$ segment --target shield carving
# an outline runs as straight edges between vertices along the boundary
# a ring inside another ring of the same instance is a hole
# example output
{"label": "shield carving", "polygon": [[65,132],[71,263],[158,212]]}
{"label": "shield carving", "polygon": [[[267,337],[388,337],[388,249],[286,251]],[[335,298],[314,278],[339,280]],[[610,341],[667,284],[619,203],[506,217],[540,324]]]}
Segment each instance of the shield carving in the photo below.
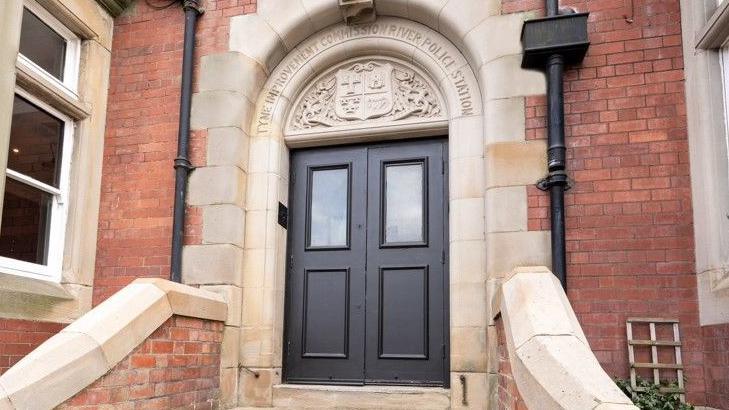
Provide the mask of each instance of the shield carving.
{"label": "shield carving", "polygon": [[393,94],[391,76],[393,67],[389,64],[379,64],[371,62],[364,64],[358,63],[346,69],[340,69],[336,74],[337,85],[336,90],[335,112],[341,118],[349,120],[363,120],[380,117],[389,113],[393,107]]}

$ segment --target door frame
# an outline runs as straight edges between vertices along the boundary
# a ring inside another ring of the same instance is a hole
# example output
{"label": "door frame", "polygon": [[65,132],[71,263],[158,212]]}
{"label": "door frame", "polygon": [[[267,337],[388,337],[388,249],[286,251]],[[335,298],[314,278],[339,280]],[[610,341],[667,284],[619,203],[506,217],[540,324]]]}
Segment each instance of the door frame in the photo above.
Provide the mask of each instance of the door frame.
{"label": "door frame", "polygon": [[[442,186],[443,212],[442,216],[443,230],[443,282],[442,286],[443,298],[443,317],[442,334],[444,347],[443,356],[443,384],[408,382],[399,383],[387,382],[368,382],[363,378],[363,383],[355,383],[344,381],[330,381],[325,383],[320,381],[289,381],[287,365],[289,330],[287,323],[292,319],[290,275],[291,271],[293,236],[288,234],[291,226],[291,217],[292,210],[288,209],[285,252],[286,256],[284,294],[284,308],[282,348],[282,372],[281,376],[283,383],[322,385],[348,385],[361,386],[366,385],[435,387],[450,388],[450,331],[451,327],[450,316],[450,273],[449,210],[450,206],[449,185],[449,142],[448,135],[433,137],[415,138],[403,140],[378,141],[369,143],[360,143],[332,146],[322,146],[298,149],[292,149],[288,151],[289,163],[292,163],[291,159],[295,152],[299,151],[353,147],[374,148],[427,141],[443,141],[442,161],[443,177]],[[290,204],[294,194],[294,184],[288,183],[288,203]],[[310,204],[309,187],[304,201],[308,211]],[[304,239],[308,234],[309,226],[307,221],[305,225]],[[351,202],[351,181],[353,177],[350,173],[349,200]],[[289,171],[289,182],[294,171],[293,166]],[[351,225],[351,215],[349,215],[347,223]],[[366,355],[362,365],[366,367]],[[368,338],[365,332],[365,345]],[[430,188],[426,180],[426,189]],[[348,245],[352,244],[349,236]],[[365,242],[365,253],[368,246]],[[307,246],[305,238],[303,246]],[[326,168],[327,164],[321,167]],[[349,230],[351,236],[351,226]]]}
{"label": "door frame", "polygon": [[[456,392],[462,383],[481,387],[489,383],[488,353],[495,345],[490,296],[497,285],[500,273],[512,269],[510,244],[525,237],[539,249],[541,243],[548,244],[548,236],[540,232],[505,232],[497,226],[487,232],[486,211],[495,207],[487,202],[487,189],[492,188],[491,200],[504,197],[501,191],[519,189],[524,198],[518,204],[526,204],[526,187],[532,185],[536,167],[542,174],[543,141],[491,144],[485,122],[480,83],[460,51],[441,34],[411,20],[383,17],[377,20],[378,28],[389,27],[426,38],[455,60],[444,64],[405,39],[392,38],[391,33],[356,32],[341,24],[323,30],[306,41],[313,47],[304,55],[299,48],[284,56],[251,101],[255,100],[250,125],[242,130],[248,141],[249,160],[241,173],[245,237],[239,257],[240,275],[233,280],[242,286],[242,304],[240,365],[255,371],[260,377],[244,370],[238,372],[240,386],[255,386],[256,392],[240,391],[246,397],[261,396],[261,403],[271,403],[272,386],[281,383],[283,347],[286,253],[286,232],[277,222],[279,203],[286,205],[288,200],[289,150],[295,148],[335,145],[351,142],[376,142],[410,137],[448,135],[449,190],[450,320],[450,384]],[[433,92],[442,99],[445,119],[435,121],[422,121],[416,118],[391,125],[371,121],[332,128],[323,127],[301,136],[290,135],[285,127],[289,113],[296,112],[295,102],[317,76],[342,61],[380,60],[384,58],[420,71],[434,86]],[[517,155],[522,172],[506,174],[502,156]],[[498,221],[513,220],[526,227],[526,211],[517,216],[500,215]],[[352,36],[334,37],[342,31],[351,32]],[[209,266],[203,266],[205,274],[211,275]],[[489,257],[488,253],[502,254],[497,258]]]}

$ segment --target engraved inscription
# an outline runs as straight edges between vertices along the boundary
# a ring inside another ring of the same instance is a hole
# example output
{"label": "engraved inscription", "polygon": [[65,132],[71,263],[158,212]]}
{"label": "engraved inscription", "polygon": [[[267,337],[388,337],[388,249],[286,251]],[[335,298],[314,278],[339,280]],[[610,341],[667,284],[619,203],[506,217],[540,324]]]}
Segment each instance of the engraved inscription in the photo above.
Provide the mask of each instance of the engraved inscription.
{"label": "engraved inscription", "polygon": [[[256,129],[258,133],[270,132],[273,112],[283,90],[296,72],[316,55],[339,44],[358,38],[387,38],[402,41],[412,45],[427,55],[440,66],[457,95],[459,112],[450,114],[454,116],[476,115],[477,104],[466,72],[466,61],[452,47],[442,44],[440,40],[427,30],[420,30],[414,26],[385,19],[369,24],[350,26],[338,26],[327,30],[298,46],[274,73],[257,115]],[[409,107],[417,106],[426,113],[435,107],[424,103],[432,97],[432,90],[423,89],[418,83],[423,81],[416,76],[408,78],[409,74],[393,67],[389,84],[392,88],[387,92],[388,82],[384,73],[376,73],[382,77],[368,79],[382,88],[370,88],[371,93],[346,96],[336,94],[339,89],[336,75],[326,78],[310,89],[308,95],[300,104],[301,122],[301,129],[317,126],[333,126],[342,121],[363,121],[362,116],[371,119],[382,118],[397,111],[400,115],[408,112]],[[355,82],[346,87],[367,87],[364,83],[359,84]],[[393,106],[389,113],[379,114],[387,110],[391,102]],[[422,115],[413,111],[405,116]],[[337,100],[343,103],[334,105]]]}

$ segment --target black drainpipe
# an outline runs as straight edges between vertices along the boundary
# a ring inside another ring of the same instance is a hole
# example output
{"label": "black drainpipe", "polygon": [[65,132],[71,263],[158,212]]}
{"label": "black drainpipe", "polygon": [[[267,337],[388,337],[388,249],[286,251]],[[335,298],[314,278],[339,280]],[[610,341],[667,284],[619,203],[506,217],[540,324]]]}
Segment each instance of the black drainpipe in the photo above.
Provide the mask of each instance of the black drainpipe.
{"label": "black drainpipe", "polygon": [[547,155],[548,173],[546,177],[537,182],[537,188],[550,192],[552,270],[566,290],[566,254],[564,192],[570,188],[569,179],[566,170],[566,152],[564,122],[564,101],[563,76],[565,64],[577,64],[581,62],[589,46],[587,35],[587,13],[576,13],[572,11],[560,14],[558,0],[545,0],[547,17],[526,21],[522,30],[522,43],[525,49],[521,67],[544,70],[547,77],[548,133],[548,142]]}
{"label": "black drainpipe", "polygon": [[547,65],[548,145],[547,155],[548,159],[548,175],[536,185],[543,190],[549,190],[550,196],[552,262],[552,270],[562,284],[563,288],[566,288],[566,250],[564,204],[564,191],[570,187],[566,170],[566,152],[564,126],[564,99],[563,82],[564,60],[561,54],[550,55]]}
{"label": "black drainpipe", "polygon": [[185,21],[180,105],[178,143],[177,156],[174,161],[175,175],[175,186],[173,218],[170,279],[175,282],[181,283],[182,252],[185,221],[185,201],[187,189],[187,180],[192,167],[188,157],[189,149],[190,121],[194,56],[196,23],[198,18],[203,12],[199,0],[183,0],[183,7],[185,14]]}

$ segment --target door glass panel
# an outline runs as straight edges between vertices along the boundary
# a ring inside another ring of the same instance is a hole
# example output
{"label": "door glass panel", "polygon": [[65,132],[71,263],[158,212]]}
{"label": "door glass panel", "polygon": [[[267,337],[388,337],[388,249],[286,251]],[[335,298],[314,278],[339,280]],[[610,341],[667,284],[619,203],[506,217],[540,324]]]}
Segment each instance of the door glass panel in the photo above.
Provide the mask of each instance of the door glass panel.
{"label": "door glass panel", "polygon": [[424,201],[423,190],[424,174],[423,169],[425,164],[421,163],[395,164],[385,166],[385,222],[385,243],[401,243],[424,242]]}
{"label": "door glass panel", "polygon": [[308,243],[309,247],[344,247],[348,245],[348,226],[349,168],[338,168],[336,169],[321,169],[312,171],[311,178],[310,222]]}
{"label": "door glass panel", "polygon": [[46,24],[34,14],[27,9],[24,8],[21,29],[20,44],[19,49],[20,53],[32,61],[53,76],[63,81],[63,73],[66,51],[66,40]]}

